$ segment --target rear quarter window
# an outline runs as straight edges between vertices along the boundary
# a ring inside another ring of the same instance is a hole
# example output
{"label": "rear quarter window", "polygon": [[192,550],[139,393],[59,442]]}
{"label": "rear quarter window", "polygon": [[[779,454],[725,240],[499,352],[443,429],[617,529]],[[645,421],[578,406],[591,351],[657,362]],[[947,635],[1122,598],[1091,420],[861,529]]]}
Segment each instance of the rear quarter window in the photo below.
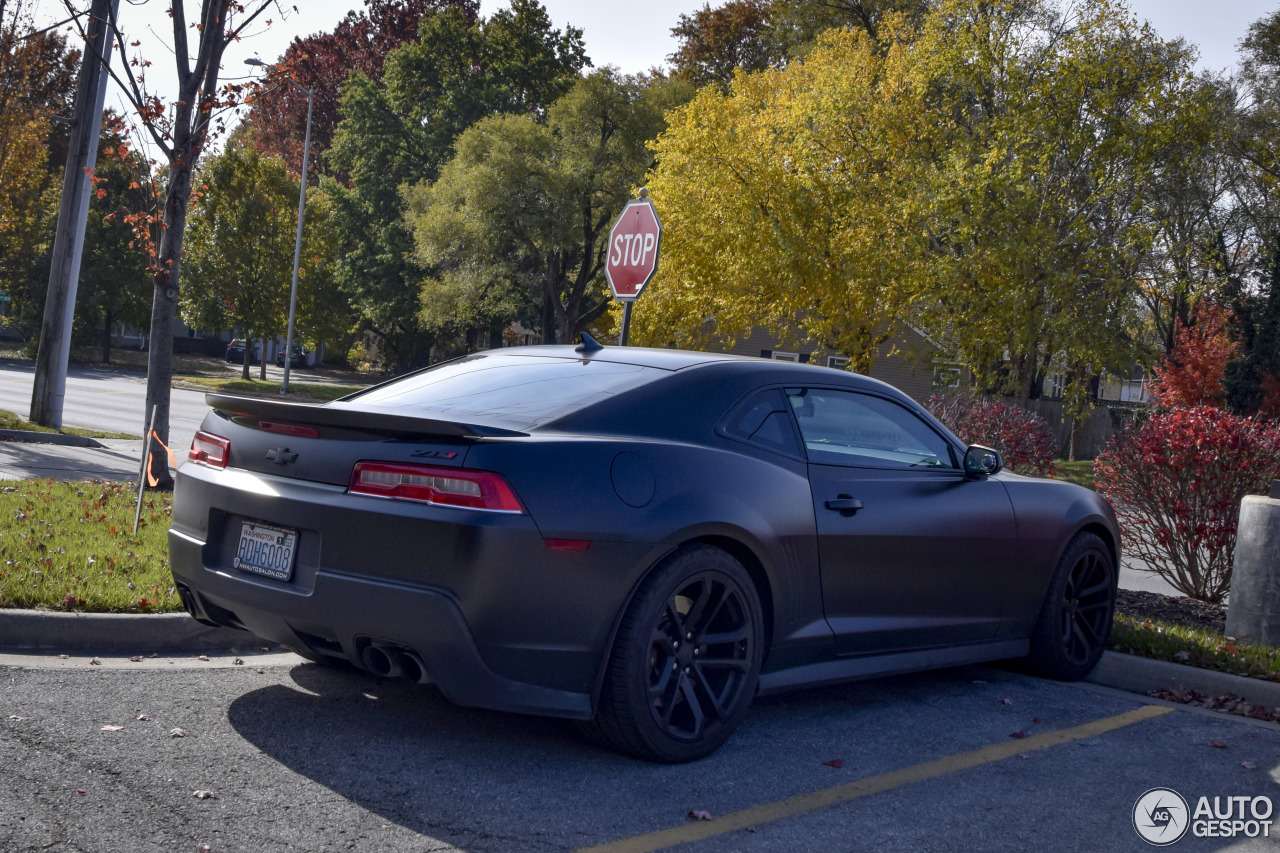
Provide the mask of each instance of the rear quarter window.
{"label": "rear quarter window", "polygon": [[521,430],[544,425],[670,374],[664,369],[612,362],[533,356],[507,356],[499,354],[482,353],[451,361],[368,390],[331,405],[354,408],[374,406],[382,410],[459,421],[474,420]]}

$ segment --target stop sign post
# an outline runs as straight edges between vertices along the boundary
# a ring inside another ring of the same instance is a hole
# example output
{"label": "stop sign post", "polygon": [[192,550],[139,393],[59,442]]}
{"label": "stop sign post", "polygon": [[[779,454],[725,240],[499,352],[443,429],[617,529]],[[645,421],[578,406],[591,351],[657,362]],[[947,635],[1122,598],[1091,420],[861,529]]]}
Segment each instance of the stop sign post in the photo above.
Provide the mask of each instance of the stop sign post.
{"label": "stop sign post", "polygon": [[662,227],[652,201],[647,198],[647,190],[641,189],[639,199],[628,201],[611,229],[607,246],[605,273],[615,299],[624,302],[624,310],[621,345],[627,346],[632,305],[656,272],[662,231]]}

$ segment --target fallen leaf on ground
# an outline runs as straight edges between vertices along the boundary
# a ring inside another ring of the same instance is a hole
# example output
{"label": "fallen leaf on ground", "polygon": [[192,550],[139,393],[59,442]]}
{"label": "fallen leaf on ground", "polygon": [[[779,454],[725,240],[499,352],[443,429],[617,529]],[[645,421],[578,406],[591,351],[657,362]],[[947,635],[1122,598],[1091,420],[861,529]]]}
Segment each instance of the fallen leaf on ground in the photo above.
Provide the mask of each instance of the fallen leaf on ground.
{"label": "fallen leaf on ground", "polygon": [[24,721],[29,718],[15,715],[10,715],[8,718],[9,721],[19,722],[20,721]]}
{"label": "fallen leaf on ground", "polygon": [[151,717],[146,714],[139,714],[136,718],[137,721],[150,721]]}
{"label": "fallen leaf on ground", "polygon": [[197,790],[193,792],[193,796],[198,799],[217,799],[216,793],[208,790]]}
{"label": "fallen leaf on ground", "polygon": [[1025,760],[1029,759],[1030,755],[1027,753],[1023,753],[1019,755],[1019,759]]}
{"label": "fallen leaf on ground", "polygon": [[697,821],[708,821],[712,820],[712,816],[708,810],[690,810],[688,813],[688,817]]}
{"label": "fallen leaf on ground", "polygon": [[1011,706],[1013,704],[1011,700],[1007,698],[1002,698],[1000,702],[1004,705],[1009,705]]}
{"label": "fallen leaf on ground", "polygon": [[1186,651],[1181,651],[1173,655],[1174,660],[1181,662],[1187,662],[1190,658],[1190,653]]}
{"label": "fallen leaf on ground", "polygon": [[111,732],[122,731],[125,727],[118,725],[105,725],[101,727],[101,731],[107,732]]}
{"label": "fallen leaf on ground", "polygon": [[198,853],[209,853],[212,849],[211,845],[205,844],[201,844],[197,849]]}
{"label": "fallen leaf on ground", "polygon": [[86,789],[81,788],[77,788],[76,791],[79,794],[84,794],[86,793]]}
{"label": "fallen leaf on ground", "polygon": [[257,675],[258,674],[265,674],[265,670],[260,668],[256,670]]}
{"label": "fallen leaf on ground", "polygon": [[823,762],[823,765],[831,767],[835,769],[839,769],[843,767],[845,762],[841,759],[837,758]]}
{"label": "fallen leaf on ground", "polygon": [[169,733],[170,738],[183,738],[187,736],[187,733],[183,729],[179,728],[173,728]]}
{"label": "fallen leaf on ground", "polygon": [[1027,737],[1027,734],[1023,731],[1019,731],[1011,733],[1010,737],[1017,739],[1021,739]]}
{"label": "fallen leaf on ground", "polygon": [[1214,748],[1224,749],[1228,748],[1227,744],[1221,741],[1217,740],[1210,741],[1210,746]]}
{"label": "fallen leaf on ground", "polygon": [[210,661],[210,657],[204,654],[196,656],[196,659],[201,661],[208,662]]}
{"label": "fallen leaf on ground", "polygon": [[244,665],[245,661],[240,658],[235,658],[232,663],[237,666]]}
{"label": "fallen leaf on ground", "polygon": [[1042,720],[1038,717],[1034,717],[1032,721],[1033,724],[1040,724]]}
{"label": "fallen leaf on ground", "polygon": [[95,657],[89,661],[89,665],[101,665],[101,661]]}
{"label": "fallen leaf on ground", "polygon": [[131,662],[141,662],[142,660],[141,656],[131,656],[127,659]]}
{"label": "fallen leaf on ground", "polygon": [[69,655],[65,654],[59,654],[58,657],[60,659],[69,659]]}
{"label": "fallen leaf on ground", "polygon": [[1253,761],[1243,761],[1241,766],[1247,769],[1257,769],[1257,763]]}

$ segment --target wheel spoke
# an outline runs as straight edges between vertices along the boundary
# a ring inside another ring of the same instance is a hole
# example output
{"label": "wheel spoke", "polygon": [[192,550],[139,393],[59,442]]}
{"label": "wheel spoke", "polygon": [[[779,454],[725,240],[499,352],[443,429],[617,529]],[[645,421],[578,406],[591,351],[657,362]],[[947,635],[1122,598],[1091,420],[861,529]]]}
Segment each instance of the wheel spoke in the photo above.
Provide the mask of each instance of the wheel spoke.
{"label": "wheel spoke", "polygon": [[1072,620],[1072,631],[1073,637],[1071,646],[1075,646],[1077,641],[1079,645],[1083,647],[1083,655],[1080,657],[1086,657],[1091,648],[1091,644],[1084,634],[1081,624],[1081,620]]}
{"label": "wheel spoke", "polygon": [[746,672],[749,667],[748,661],[742,659],[722,658],[705,658],[700,660],[696,663],[699,668],[726,669],[732,669],[741,672]]}
{"label": "wheel spoke", "polygon": [[1109,578],[1104,577],[1101,581],[1082,591],[1078,594],[1078,598],[1082,600],[1091,598],[1100,593],[1105,592],[1110,588],[1111,584]]}
{"label": "wheel spoke", "polygon": [[657,682],[649,686],[648,691],[651,701],[656,702],[661,699],[671,680],[674,667],[665,662],[661,664],[661,674]]}
{"label": "wheel spoke", "polygon": [[705,695],[716,718],[723,720],[728,715],[719,697],[713,689],[703,673],[701,664],[695,664],[693,672],[697,685]]}
{"label": "wheel spoke", "polygon": [[681,629],[685,638],[691,633],[696,633],[702,622],[702,613],[706,608],[714,590],[714,586],[709,578],[703,577],[698,583],[698,592],[689,611],[682,622]]}
{"label": "wheel spoke", "polygon": [[687,624],[687,630],[693,633],[696,642],[702,633],[714,623],[730,596],[730,591],[727,587],[719,586],[719,595],[715,596],[713,605],[706,611],[705,615],[701,614],[697,622],[690,620]]}
{"label": "wheel spoke", "polygon": [[705,721],[705,715],[696,692],[690,679],[681,676],[679,683],[682,695],[693,717],[693,730],[687,734],[696,737],[700,735]]}
{"label": "wheel spoke", "polygon": [[669,727],[672,715],[677,703],[677,699],[681,692],[685,682],[684,673],[676,672],[675,677],[668,679],[668,684],[661,698],[661,721],[664,727]]}
{"label": "wheel spoke", "polygon": [[749,634],[749,625],[743,625],[733,629],[712,634],[705,634],[700,637],[700,645],[704,645],[708,646],[739,642],[746,639]]}

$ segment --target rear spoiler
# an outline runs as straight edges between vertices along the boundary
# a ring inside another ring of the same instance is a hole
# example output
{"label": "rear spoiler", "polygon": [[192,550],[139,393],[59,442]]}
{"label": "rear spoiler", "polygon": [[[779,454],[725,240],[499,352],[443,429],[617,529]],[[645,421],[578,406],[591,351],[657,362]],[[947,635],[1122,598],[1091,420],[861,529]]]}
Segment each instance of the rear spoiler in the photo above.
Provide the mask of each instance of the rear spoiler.
{"label": "rear spoiler", "polygon": [[366,431],[403,438],[419,438],[425,436],[472,437],[515,437],[528,435],[520,431],[488,425],[427,418],[370,409],[352,409],[207,392],[205,399],[207,406],[230,416],[300,425],[323,426]]}

